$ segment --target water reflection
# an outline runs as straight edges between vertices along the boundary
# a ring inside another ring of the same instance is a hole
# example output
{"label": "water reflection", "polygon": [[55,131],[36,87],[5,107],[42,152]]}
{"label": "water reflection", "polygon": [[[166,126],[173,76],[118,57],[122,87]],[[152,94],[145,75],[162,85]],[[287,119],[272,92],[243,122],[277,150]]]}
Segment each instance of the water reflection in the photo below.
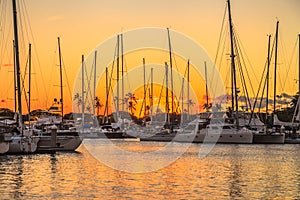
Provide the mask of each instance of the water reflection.
{"label": "water reflection", "polygon": [[230,168],[232,171],[231,176],[229,176],[229,183],[230,183],[229,187],[230,189],[229,194],[231,198],[235,199],[242,198],[242,188],[240,187],[240,183],[241,183],[240,179],[242,175],[241,171],[244,169],[242,169],[243,167],[240,159],[239,152],[239,146],[233,146],[230,150],[230,164],[231,162]]}
{"label": "water reflection", "polygon": [[[126,199],[130,198],[141,199],[155,198],[160,199],[246,199],[299,199],[300,189],[300,145],[217,145],[209,155],[201,159],[198,156],[200,145],[192,145],[184,155],[167,167],[150,173],[134,174],[118,171],[110,168],[99,162],[90,155],[83,146],[79,148],[79,153],[64,153],[22,156],[0,156],[0,189],[1,199],[22,199],[35,198],[39,199],[50,198],[76,199],[81,198],[86,199],[90,198],[111,199]],[[140,150],[142,145],[145,149],[149,146],[148,150],[162,145],[155,143],[137,143],[127,143],[129,149]],[[124,163],[135,162],[135,158],[131,158]],[[179,144],[177,148],[182,148]]]}

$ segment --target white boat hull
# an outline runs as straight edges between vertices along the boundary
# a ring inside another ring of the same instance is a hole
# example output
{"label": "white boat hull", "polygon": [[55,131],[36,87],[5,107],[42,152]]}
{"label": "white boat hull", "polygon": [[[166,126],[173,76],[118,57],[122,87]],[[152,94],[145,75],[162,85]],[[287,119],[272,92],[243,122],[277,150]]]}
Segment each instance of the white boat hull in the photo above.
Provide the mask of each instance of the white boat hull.
{"label": "white boat hull", "polygon": [[208,131],[208,129],[203,129],[196,133],[195,132],[187,133],[179,133],[174,139],[174,141],[179,142],[185,142],[204,143],[202,142],[209,143],[220,143],[241,144],[249,144],[253,143],[253,134],[250,130],[244,129],[237,130],[235,129],[231,129],[227,130],[225,129],[220,131],[216,131],[212,130]]}
{"label": "white boat hull", "polygon": [[81,145],[82,139],[80,136],[75,136],[61,135],[56,136],[56,140],[55,144],[57,145],[53,145],[53,142],[51,136],[46,135],[44,136],[39,136],[40,139],[38,143],[37,152],[44,151],[48,151],[46,150],[53,151],[74,151]]}
{"label": "white boat hull", "polygon": [[16,154],[29,153],[33,153],[35,152],[37,148],[37,144],[39,140],[39,137],[28,137],[16,136],[12,136],[10,139],[8,151],[5,153],[10,154]]}
{"label": "white boat hull", "polygon": [[172,141],[175,137],[175,134],[169,133],[165,134],[160,134],[154,135],[147,137],[143,136],[145,137],[139,137],[140,141],[155,141],[164,142],[168,142]]}

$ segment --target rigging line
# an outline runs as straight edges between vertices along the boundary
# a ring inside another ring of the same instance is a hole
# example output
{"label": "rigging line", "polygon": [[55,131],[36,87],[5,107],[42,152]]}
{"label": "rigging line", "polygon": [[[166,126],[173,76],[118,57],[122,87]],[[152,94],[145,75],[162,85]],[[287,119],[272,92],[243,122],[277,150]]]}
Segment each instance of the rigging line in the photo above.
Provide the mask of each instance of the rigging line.
{"label": "rigging line", "polygon": [[[32,29],[29,19],[30,19],[25,1],[21,1],[24,3],[24,12],[26,16],[26,19],[28,19],[28,25],[30,32],[31,37],[33,46],[34,46],[35,56],[37,60],[37,64],[39,68],[39,74],[40,72],[42,79],[41,77],[42,86],[44,91],[47,91],[46,88],[46,87],[43,74],[42,69],[40,62],[40,60],[37,52],[38,52],[36,43],[34,38]],[[48,99],[48,95],[47,92],[45,92],[45,93],[46,103]],[[38,88],[39,88],[38,86],[37,88],[38,94],[39,92]]]}
{"label": "rigging line", "polygon": [[[267,77],[268,73],[266,71],[266,74],[265,78],[262,78],[264,77],[264,73],[263,74],[263,75],[261,79],[261,83],[263,79],[265,80],[264,82],[264,86],[263,86],[260,100],[259,109],[259,114],[260,112],[260,111],[264,95],[266,86],[267,84]],[[266,62],[264,71],[265,72],[267,69],[268,65],[267,67],[267,62]],[[260,87],[257,94],[257,99],[260,91]],[[267,95],[266,98],[268,98]],[[255,108],[254,106],[253,110]],[[267,109],[266,112],[268,112]]]}
{"label": "rigging line", "polygon": [[[267,69],[267,65],[268,61],[266,61],[264,67],[264,69],[261,76],[261,80],[260,80],[258,89],[257,94],[254,101],[253,108],[251,112],[251,115],[249,123],[249,125],[253,116],[254,111],[256,108],[256,102],[257,104],[259,94],[261,87],[264,75]],[[260,113],[261,106],[263,98],[265,88],[267,83],[266,84],[267,80],[265,77],[264,87],[263,88],[262,95],[260,99],[259,110],[258,112]],[[272,60],[272,56],[275,45],[275,42],[273,42],[272,48],[270,54],[270,61]],[[266,98],[268,98],[267,96]]]}
{"label": "rigging line", "polygon": [[67,73],[66,68],[63,57],[63,55],[61,52],[61,56],[63,71],[66,79],[68,91],[69,92],[69,96],[71,99],[72,102],[72,93],[70,88],[71,88],[69,83],[69,79]]}
{"label": "rigging line", "polygon": [[[253,110],[251,112],[251,117],[249,123],[250,124],[254,111],[256,107],[256,105],[258,98],[262,83],[263,79],[264,75],[265,77],[265,72],[266,72],[266,76],[264,85],[263,90],[261,95],[262,95],[260,99],[259,110],[258,112],[260,113],[260,110],[261,106],[264,93],[264,90],[266,86],[267,82],[267,78],[268,72],[265,71],[267,71],[268,65],[268,61],[269,62],[271,62],[272,58],[273,51],[275,46],[275,42],[273,40],[273,43],[270,54],[269,53],[269,58],[268,57],[267,55],[267,59],[265,63],[263,72],[262,73],[258,88],[256,96],[254,101]],[[268,96],[265,98],[269,98]],[[269,60],[269,61],[267,60],[269,59]]]}
{"label": "rigging line", "polygon": [[[87,83],[86,81],[84,81],[85,83],[84,87],[83,85],[85,93],[85,98],[84,98],[85,102],[84,103],[86,108],[90,107],[92,103],[91,104],[91,100],[92,99],[88,98],[90,92],[91,96],[92,96],[90,88],[90,83],[91,77],[89,80],[88,76],[86,68],[87,68],[86,62],[84,62],[84,70],[85,74],[81,75],[84,77],[81,77],[85,80],[85,76],[87,79]],[[88,85],[88,89],[86,90],[85,91],[86,85]],[[84,96],[84,94],[82,95]]]}
{"label": "rigging line", "polygon": [[[19,6],[20,20],[21,23],[22,29],[20,30],[25,30],[26,36],[29,41],[30,36],[29,38],[29,35],[28,30],[27,23],[29,23],[29,18],[26,18],[25,13],[25,1],[21,1],[21,3],[19,3],[20,7]],[[24,44],[25,46],[25,41]],[[24,29],[23,28],[24,26]]]}
{"label": "rigging line", "polygon": [[[111,90],[112,95],[113,99],[113,103],[115,108],[116,108],[119,100],[120,99],[116,99],[116,98],[120,98],[118,97],[113,96],[115,95],[112,87],[113,72],[114,70],[115,60],[118,59],[117,56],[118,52],[117,51],[119,43],[119,40],[117,40],[115,51],[115,53],[112,65],[111,75],[109,81],[109,91]],[[117,100],[117,102],[115,101]],[[108,100],[108,97],[107,98]]]}
{"label": "rigging line", "polygon": [[28,111],[29,104],[27,96],[27,92],[26,91],[25,86],[24,82],[25,84],[26,73],[29,61],[29,57],[28,56],[25,67],[25,72],[23,77],[22,74],[20,74],[21,78],[21,86],[24,93],[24,97],[26,102],[27,109]]}
{"label": "rigging line", "polygon": [[247,99],[246,100],[246,105],[250,106],[250,110],[251,108],[251,104],[249,94],[247,89],[247,85],[246,84],[244,75],[242,65],[239,54],[238,50],[237,53],[238,54],[237,58],[238,66],[237,64],[240,73],[241,79],[240,81],[242,82],[242,87],[244,91],[245,95]]}
{"label": "rigging line", "polygon": [[[235,31],[235,33],[237,37],[239,46],[241,46],[238,48],[240,48],[242,53],[243,53],[244,56],[245,54],[246,59],[249,64],[251,69],[252,69],[253,74],[255,74],[254,68],[250,61],[250,60],[247,54],[243,44],[239,38],[241,37],[239,36],[238,32]],[[255,78],[258,84],[259,81],[257,77],[255,75]],[[246,63],[245,60],[244,63]]]}
{"label": "rigging line", "polygon": [[[188,63],[187,65],[184,72],[184,78],[186,78],[188,69]],[[188,58],[188,60],[189,60],[189,59]]]}
{"label": "rigging line", "polygon": [[[12,43],[11,42],[10,37],[8,37],[9,36],[13,34],[13,25],[11,22],[9,28],[6,41],[5,44],[6,50],[8,46],[12,46],[11,45],[7,45]],[[13,57],[12,53],[11,56]],[[13,52],[12,50],[11,52]]]}
{"label": "rigging line", "polygon": [[155,113],[156,111],[156,115],[159,108],[160,103],[162,96],[163,88],[165,83],[166,75],[164,75],[163,79],[163,83],[161,87],[159,98],[159,100],[157,106]]}
{"label": "rigging line", "polygon": [[[226,34],[227,37],[225,39],[224,44],[222,50],[221,57],[219,61],[219,70],[221,80],[222,78],[222,73],[221,69],[223,65],[224,58],[222,57],[226,54],[224,53],[226,48],[225,42],[226,43],[227,43],[226,40],[227,39],[230,37],[228,36],[230,35]],[[229,79],[231,75],[230,74],[231,70],[226,70],[226,72],[224,73],[226,73],[224,82],[225,86],[225,91],[227,90],[226,85],[226,83],[229,83]],[[225,69],[231,68],[227,66],[229,66],[228,60],[229,62],[229,60],[225,58],[225,65],[226,65]],[[215,95],[216,89],[216,88],[214,88],[211,90],[213,95],[214,93]],[[225,93],[227,93],[226,91]],[[216,67],[215,68],[216,70]]]}
{"label": "rigging line", "polygon": [[20,47],[19,51],[20,55],[24,56],[25,52],[24,54],[25,51],[24,48],[25,50],[25,37],[23,33],[24,33],[24,30],[27,31],[25,27],[24,29],[24,24],[22,16],[24,14],[21,11],[21,4],[22,3],[18,2],[17,11],[19,14],[17,15],[18,19],[18,26],[20,27],[19,32],[20,33],[19,36],[19,43]]}
{"label": "rigging line", "polygon": [[[259,105],[258,110],[259,115],[262,119],[263,117],[261,113],[261,110],[262,106],[263,98],[265,91],[268,79],[267,81],[267,77],[265,77],[264,85],[262,89],[262,92]],[[269,107],[268,110],[266,108],[266,114],[268,113]],[[255,107],[254,105],[253,112],[254,112]],[[267,119],[267,116],[264,118]],[[266,104],[266,100],[265,98],[265,102]],[[266,66],[267,68],[267,63]],[[268,98],[267,96],[266,98]],[[257,97],[258,99],[258,96]],[[256,104],[256,101],[255,102]],[[266,121],[265,122],[266,124]],[[250,122],[249,123],[250,125]]]}
{"label": "rigging line", "polygon": [[[86,85],[90,85],[87,83],[88,79],[88,77],[86,82],[85,80],[84,83],[83,87],[82,85],[83,88],[84,94],[81,95],[84,96],[85,103],[84,101],[84,104],[86,108],[88,104],[89,106],[88,91],[87,89],[86,91]],[[88,76],[87,73],[86,67],[86,63],[84,60],[84,64],[83,66],[84,70],[84,74],[82,74],[82,79],[86,80],[85,78]]]}
{"label": "rigging line", "polygon": [[[107,81],[109,81],[108,90],[106,96],[105,106],[104,113],[104,117],[107,113],[108,116],[108,101],[110,90],[112,90],[112,79],[113,73],[115,62],[115,60],[117,52],[117,48],[118,42],[116,42],[115,51],[113,57],[112,68],[109,80]],[[114,100],[113,98],[113,102],[114,104]]]}
{"label": "rigging line", "polygon": [[[177,105],[175,109],[176,113],[178,113],[178,110],[181,110],[180,105],[181,107],[180,103],[180,100],[182,101],[182,105],[184,103],[182,100],[184,98],[183,94],[184,95],[183,91],[184,93],[184,87],[181,87],[179,95],[179,99],[181,99],[178,101]],[[184,80],[183,83],[181,83],[183,86]]]}
{"label": "rigging line", "polygon": [[[229,34],[224,34],[223,40],[224,40],[222,47],[222,51],[220,55],[221,55],[220,60],[219,58],[218,68],[220,76],[222,76],[222,63],[224,59],[225,58],[223,58],[225,54],[224,52],[226,51],[226,47],[228,48],[228,44],[227,46],[224,44],[226,44],[229,37]],[[215,72],[213,72],[212,83],[214,83]],[[223,31],[227,33],[229,32],[228,28],[229,29],[227,25],[225,28],[227,30]],[[212,94],[216,94],[215,93],[217,87],[212,87],[215,88],[212,92]],[[216,56],[216,60],[215,60],[214,64],[215,66],[217,62],[218,61]],[[218,80],[216,83],[215,81],[215,84],[219,84]],[[217,69],[216,65],[214,68],[215,70]],[[218,47],[218,51],[219,53],[219,48],[221,47]],[[225,57],[226,61],[228,60]],[[227,63],[226,66],[228,66]],[[228,70],[225,71],[228,72]]]}
{"label": "rigging line", "polygon": [[[176,71],[179,72],[179,69],[177,63],[176,56],[174,56],[174,54],[172,50],[173,45],[172,47],[171,45],[170,49],[171,47],[172,59],[174,62]],[[176,88],[176,80],[174,83],[174,80],[172,84],[173,84],[173,90],[176,90],[174,88]],[[177,73],[177,76],[180,80],[181,76],[180,78],[180,73]],[[175,71],[173,66],[172,71]],[[170,36],[170,43],[172,39],[171,38]],[[174,93],[174,91],[171,92]]]}
{"label": "rigging line", "polygon": [[124,58],[126,58],[124,54],[123,57],[125,71],[126,73],[124,75],[127,79],[127,84],[125,84],[129,86],[128,87],[129,91],[133,90],[131,88],[131,86],[128,75],[126,77],[126,74],[128,70],[126,62],[126,59]]}
{"label": "rigging line", "polygon": [[[88,88],[87,88],[85,100],[87,100],[87,104],[89,107],[92,103],[93,99],[92,95],[93,97],[90,84],[92,79],[93,67],[92,67],[90,73],[90,76],[88,76],[87,72],[88,74],[87,70],[83,70],[85,71],[85,77],[82,77],[84,78],[86,77],[87,78],[87,82],[84,83],[86,84]],[[93,66],[94,65],[94,61],[93,61],[92,65]],[[84,87],[86,87],[85,85]],[[90,95],[90,99],[89,97]]]}
{"label": "rigging line", "polygon": [[[274,48],[275,50],[275,40],[274,38],[272,47],[271,49],[270,56],[269,60],[270,58],[270,64],[272,59]],[[260,110],[263,98],[264,93],[264,89],[265,89],[267,83],[266,82],[267,82],[267,78],[266,78],[263,90],[262,92],[261,101],[259,107],[259,113],[260,111]],[[262,74],[261,81],[262,81],[264,74],[267,69],[268,57],[265,64],[265,66],[264,70]],[[259,86],[259,88],[258,92],[259,92],[261,86]],[[257,97],[258,99],[258,95],[259,95],[258,93],[256,99]],[[266,98],[269,98],[267,95]],[[255,105],[254,108],[255,110]],[[271,64],[270,65],[271,67]]]}
{"label": "rigging line", "polygon": [[[286,50],[286,46],[285,46],[284,42],[279,43],[281,44],[281,48],[283,53],[283,57],[282,55],[284,61],[283,62],[283,63],[287,63],[287,67],[285,67],[286,71],[285,72],[286,75],[284,79],[282,76],[280,80],[281,82],[283,78],[282,90],[283,92],[285,87],[286,89],[287,79],[288,81],[287,77],[291,78],[290,77],[289,74],[291,66],[291,60],[287,61],[288,59],[287,60],[287,55],[285,54]],[[292,55],[292,57],[294,53],[295,54],[296,47],[297,43],[297,39],[295,45],[296,46],[294,46]],[[291,85],[295,85],[294,84],[290,84],[288,85],[291,91],[291,88],[292,90]],[[279,39],[282,39],[280,36],[279,34]],[[294,78],[290,79],[291,80],[295,79]],[[280,40],[282,41],[284,40]]]}
{"label": "rigging line", "polygon": [[[176,57],[174,56],[172,56],[172,58],[174,62],[176,69],[177,72],[179,72],[179,70],[177,64]],[[174,88],[176,88],[176,80],[175,82],[173,81],[173,90],[176,90]],[[179,73],[177,73],[177,77],[180,79]],[[175,71],[174,68],[175,67],[172,67],[172,71]],[[172,54],[174,55],[173,51]],[[174,91],[173,92],[174,94]]]}
{"label": "rigging line", "polygon": [[[255,94],[252,82],[250,78],[250,76],[247,68],[246,65],[244,58],[242,54],[242,49],[241,51],[240,43],[239,39],[235,37],[236,51],[239,54],[238,59],[239,64],[240,62],[240,67],[242,71],[243,79],[243,80],[247,91],[246,82],[243,71],[242,66],[244,66],[245,71],[246,69],[246,74],[248,78],[253,95]],[[247,90],[248,99],[249,98],[251,97],[249,95]]]}
{"label": "rigging line", "polygon": [[[259,87],[258,88],[257,93],[254,100],[253,107],[251,111],[251,116],[248,124],[250,124],[254,113],[256,106],[256,102],[257,104],[259,94],[263,80],[263,78],[268,66],[267,65],[268,61],[266,61],[265,64],[264,69],[262,74],[261,79],[259,83]],[[264,86],[263,89],[261,99],[260,98],[259,110],[258,112],[260,113],[261,103],[262,105],[262,100],[264,92],[265,86],[266,88],[267,78],[265,78]]]}
{"label": "rigging line", "polygon": [[[54,55],[52,59],[52,63],[51,66],[53,66],[49,69],[51,69],[50,71],[50,75],[48,81],[52,84],[54,83],[50,81],[53,80],[53,75],[55,74],[54,72],[56,65],[57,67],[56,63],[57,51],[58,47],[57,46],[54,52]],[[48,108],[48,102],[49,98],[48,94],[52,94],[53,88],[54,87],[50,86],[46,93],[46,98],[45,100],[46,108]],[[51,100],[51,104],[52,106],[52,102]]]}
{"label": "rigging line", "polygon": [[[4,57],[5,47],[7,47],[7,42],[8,38],[5,43],[5,40],[6,24],[7,24],[6,21],[6,9],[7,11],[6,6],[7,8],[6,3],[8,1],[1,1],[0,3],[3,2],[5,3],[3,4],[2,5],[2,9],[0,15],[1,15],[0,22],[0,29],[1,37],[1,41],[4,41],[2,44],[5,44],[1,46],[0,57],[1,55],[0,59]],[[1,69],[3,62],[2,64],[2,59],[1,59],[0,64],[0,71]],[[10,24],[11,26],[11,23]]]}
{"label": "rigging line", "polygon": [[[227,5],[226,3],[224,14],[223,16],[222,23],[219,36],[217,47],[217,50],[214,61],[214,69],[216,69],[216,65],[219,54],[219,49],[221,45],[222,37],[224,31],[224,27],[225,21],[227,10]],[[212,84],[214,81],[215,73],[213,70],[212,79]],[[220,66],[219,64],[219,69],[218,69],[220,73]]]}
{"label": "rigging line", "polygon": [[[139,119],[143,110],[144,109],[146,109],[142,107],[144,106],[147,96],[146,98],[147,95],[147,94],[145,96],[145,98],[143,98],[142,104],[139,114]],[[150,86],[149,87],[150,77],[149,75],[148,78],[145,90],[146,92],[147,93],[147,92]],[[145,105],[146,107],[148,106],[146,105]],[[145,115],[144,116],[145,118]]]}
{"label": "rigging line", "polygon": [[[229,39],[229,27],[226,26],[225,31],[227,34],[224,34],[224,39],[223,37],[224,41],[223,48],[221,53],[220,62],[219,60],[220,64],[219,69],[221,72],[221,67],[222,67],[221,63],[225,54],[224,53],[225,51],[229,51],[229,43],[227,42]],[[225,45],[226,44],[228,45]]]}
{"label": "rigging line", "polygon": [[[10,52],[8,56],[7,54],[8,59],[6,60],[10,61],[14,59],[11,57],[13,57],[12,53],[11,48],[8,48],[8,43],[12,41],[9,40],[9,38],[8,36],[6,40],[4,40],[4,34],[3,35],[3,41],[4,41],[1,55],[1,58],[3,58],[5,53],[3,52]],[[7,35],[11,35],[12,29],[12,24],[10,24],[9,31]],[[1,64],[2,61],[0,61],[0,64]],[[1,70],[1,66],[0,66],[0,70]],[[9,49],[11,50],[8,50]]]}
{"label": "rigging line", "polygon": [[[296,51],[298,40],[298,36],[296,40],[291,54],[291,58],[288,63],[288,69],[286,73],[287,75],[284,81],[284,84],[283,85],[285,86],[287,81],[289,77],[288,75],[290,72],[290,71],[294,57],[296,53]],[[300,81],[300,80],[296,80],[299,81]]]}
{"label": "rigging line", "polygon": [[221,45],[222,37],[223,34],[225,30],[224,29],[225,21],[227,10],[227,5],[226,3],[225,10],[223,16],[221,28],[220,32],[219,37],[217,48],[217,51],[215,56],[214,63],[216,63],[219,55],[219,49]]}
{"label": "rigging line", "polygon": [[[231,70],[227,70],[226,73],[224,82],[225,84],[225,90],[227,90],[226,84],[230,82],[229,80],[231,76]],[[227,68],[229,65],[229,64],[227,61],[226,64]],[[230,87],[230,92],[231,90],[231,85]],[[226,93],[227,95],[227,92]]]}
{"label": "rigging line", "polygon": [[[235,37],[237,48],[238,49],[236,49],[240,56],[239,55],[239,60],[241,57],[243,65],[241,63],[241,67],[244,66],[245,71],[246,69],[246,74],[248,78],[248,80],[250,84],[251,89],[253,94],[255,94],[254,89],[252,82],[250,78],[249,72],[247,68],[245,60],[242,53],[244,52],[246,54],[246,58],[247,58],[247,54],[246,53],[244,49],[243,51],[243,46],[240,40],[239,41],[239,37]],[[258,84],[258,80],[256,76],[255,77],[257,81]],[[250,67],[252,68],[251,64],[250,62]],[[237,33],[236,35],[238,36]]]}
{"label": "rigging line", "polygon": [[[4,93],[7,97],[8,95],[9,94],[10,94],[12,86],[13,87],[15,92],[16,90],[16,88],[14,82],[15,82],[14,79],[12,80],[10,80],[8,86],[7,88],[6,86],[6,91]],[[13,60],[15,59],[14,42],[13,45],[13,50],[9,52],[13,54],[12,57],[13,57],[12,61]],[[13,75],[15,79],[15,74],[13,70]],[[15,68],[15,62],[13,65],[13,68]],[[10,57],[9,60],[11,60]],[[10,72],[9,70],[8,73]]]}
{"label": "rigging line", "polygon": [[[94,93],[93,95],[94,91],[94,85],[93,83],[91,84],[92,79],[94,82],[94,68],[96,67],[95,64],[95,59],[93,59],[91,70],[90,74],[89,87],[90,99],[93,109],[95,109],[94,106],[95,99],[94,98]],[[91,85],[93,86],[93,90],[92,92]]]}
{"label": "rigging line", "polygon": [[[281,36],[281,32],[279,35],[279,42],[280,42],[279,44],[281,48],[281,55],[284,55],[280,57],[282,58],[285,71],[286,72],[282,73],[288,75],[289,67],[290,66],[286,67],[286,65],[290,63],[287,62],[286,47],[284,41]],[[286,78],[282,76],[280,76],[280,80],[279,78],[281,85],[282,83],[281,87],[281,91],[284,92],[284,88],[286,88],[285,85],[286,87],[285,82],[286,84]],[[279,74],[281,74],[280,72]]]}

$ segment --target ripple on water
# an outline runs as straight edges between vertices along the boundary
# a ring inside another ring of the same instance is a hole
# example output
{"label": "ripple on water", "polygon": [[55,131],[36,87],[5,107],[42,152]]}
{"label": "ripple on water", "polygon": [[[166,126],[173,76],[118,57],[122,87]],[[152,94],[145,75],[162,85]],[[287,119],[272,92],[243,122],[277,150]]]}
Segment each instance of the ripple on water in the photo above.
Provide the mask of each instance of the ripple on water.
{"label": "ripple on water", "polygon": [[[148,173],[128,173],[115,170],[106,166],[92,157],[83,146],[79,148],[78,153],[66,153],[18,156],[0,156],[0,193],[2,199],[26,199],[30,198],[43,199],[47,198],[74,199],[91,199],[95,198],[106,199],[146,199],[150,198],[163,199],[277,199],[299,199],[300,189],[300,145],[216,145],[212,152],[205,157],[200,159],[198,156],[200,144],[193,144],[184,155],[167,167]],[[165,145],[161,143],[147,143],[129,142],[119,142],[118,145],[127,150],[151,151]],[[136,158],[132,157],[124,162],[135,162]],[[184,147],[177,145],[178,151]]]}

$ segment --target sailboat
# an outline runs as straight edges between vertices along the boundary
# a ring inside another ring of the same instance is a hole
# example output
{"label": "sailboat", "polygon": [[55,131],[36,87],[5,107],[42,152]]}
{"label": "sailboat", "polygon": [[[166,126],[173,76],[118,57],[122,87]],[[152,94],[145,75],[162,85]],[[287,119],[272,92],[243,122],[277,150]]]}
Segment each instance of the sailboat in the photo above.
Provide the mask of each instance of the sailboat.
{"label": "sailboat", "polygon": [[[224,119],[220,121],[217,116],[213,117],[209,125],[205,128],[201,128],[200,122],[198,118],[191,122],[184,128],[181,130],[174,140],[178,142],[192,142],[199,143],[197,142],[220,143],[253,143],[253,135],[252,131],[246,128],[239,125],[239,118],[237,93],[237,87],[235,59],[234,60],[235,54],[233,32],[233,28],[231,14],[230,4],[230,0],[227,1],[228,7],[229,23],[231,52],[230,57],[231,57],[232,83],[232,96],[235,98],[232,98],[232,108],[234,108],[234,102],[235,104],[235,113],[233,114],[234,118],[234,124],[224,123]],[[218,113],[212,113],[216,115]]]}
{"label": "sailboat", "polygon": [[[274,115],[274,125],[278,125],[277,124],[282,126],[291,128],[292,129],[292,133],[288,134],[285,138],[285,143],[294,144],[300,144],[299,129],[300,122],[299,124],[300,118],[300,100],[299,95],[298,98],[295,108],[295,109],[292,120],[292,122],[283,122],[278,119],[277,115]],[[298,72],[299,76],[298,81],[299,85],[298,90],[298,95],[300,94],[300,34],[298,34],[298,46],[299,44],[298,53]],[[296,119],[299,122],[295,122]],[[298,133],[297,131],[298,128]]]}
{"label": "sailboat", "polygon": [[24,128],[22,117],[22,109],[21,86],[20,68],[19,49],[18,36],[17,13],[17,9],[16,0],[12,0],[13,16],[14,34],[15,66],[15,70],[16,74],[15,74],[17,85],[16,83],[18,95],[18,125],[10,130],[8,129],[3,133],[1,133],[0,142],[0,153],[12,154],[16,154],[31,153],[35,152],[37,148],[37,143],[39,140],[39,138],[34,136],[32,131],[26,130]]}
{"label": "sailboat", "polygon": [[[273,116],[274,114],[273,120],[273,124],[272,131],[269,131],[266,126],[263,130],[264,131],[259,131],[259,130],[254,132],[253,141],[253,143],[264,144],[283,144],[285,139],[284,127],[282,126],[281,126],[279,131],[277,131],[274,122],[275,122],[276,114],[276,74],[277,60],[278,34],[279,22],[278,20],[276,26],[275,45],[275,68],[274,73],[275,71],[274,80],[274,97]],[[269,48],[268,49],[268,66],[267,79],[268,79],[269,73],[270,60],[269,55]],[[269,38],[269,45],[270,47],[270,36]],[[267,107],[266,112],[269,111]],[[267,87],[268,85],[268,80],[267,81]],[[268,89],[267,88],[267,93],[268,93]],[[268,94],[267,95],[267,100],[268,98]],[[267,117],[267,112],[266,115]]]}
{"label": "sailboat", "polygon": [[56,113],[60,112],[61,117],[53,116],[46,116],[37,120],[37,122],[33,125],[35,133],[39,138],[39,140],[37,148],[37,152],[42,152],[65,151],[74,151],[81,145],[82,139],[76,130],[74,123],[68,122],[63,119],[64,114],[63,98],[62,72],[62,64],[61,55],[60,42],[60,38],[58,37],[59,58],[60,72],[60,98],[59,105],[60,109],[55,109]]}
{"label": "sailboat", "polygon": [[165,81],[166,87],[166,109],[165,107],[166,112],[165,121],[165,126],[160,123],[156,125],[156,122],[152,121],[151,121],[149,126],[142,127],[138,127],[136,126],[133,128],[129,129],[127,134],[136,135],[139,139],[140,137],[140,141],[156,141],[167,142],[172,141],[176,134],[177,133],[172,130],[174,124],[170,123],[172,117],[170,117],[169,112],[169,101],[168,103],[169,96],[168,85],[169,87],[168,78],[168,68],[169,68],[167,63],[165,63],[165,71],[166,83]]}
{"label": "sailboat", "polygon": [[[299,97],[295,107],[295,111],[292,120],[292,122],[286,122],[279,120],[279,119],[277,115],[278,114],[274,114],[274,119],[273,124],[276,126],[283,126],[285,127],[294,129],[299,127],[300,123],[299,124],[300,118],[300,111],[299,113],[300,108]],[[299,48],[298,52],[299,56],[299,67],[298,72],[299,70],[299,76],[298,80],[300,80],[300,35],[299,33],[298,38],[298,42]],[[298,94],[300,94],[300,81],[299,82]],[[296,119],[299,122],[295,122]]]}
{"label": "sailboat", "polygon": [[[166,111],[164,123],[163,125],[162,122],[157,122],[153,121],[153,117],[151,115],[151,122],[150,122],[149,126],[143,127],[140,131],[139,137],[141,141],[158,141],[167,142],[172,141],[175,137],[177,133],[177,129],[179,128],[178,122],[176,122],[177,114],[175,113],[174,104],[174,100],[173,67],[173,60],[172,55],[171,40],[169,28],[167,28],[168,43],[169,55],[169,61],[170,65],[168,65],[166,61],[165,66],[165,81],[166,95],[165,102],[166,100],[165,107],[165,113]],[[169,86],[171,90],[171,98],[169,95]],[[170,68],[170,84],[169,81],[169,66]],[[170,106],[169,97],[171,100],[171,108]],[[153,97],[153,92],[151,92],[151,97],[152,95]],[[154,89],[152,87],[151,91]],[[130,130],[128,130],[132,132],[134,131]],[[146,93],[146,91],[143,92]],[[171,115],[170,113],[171,110]]]}

